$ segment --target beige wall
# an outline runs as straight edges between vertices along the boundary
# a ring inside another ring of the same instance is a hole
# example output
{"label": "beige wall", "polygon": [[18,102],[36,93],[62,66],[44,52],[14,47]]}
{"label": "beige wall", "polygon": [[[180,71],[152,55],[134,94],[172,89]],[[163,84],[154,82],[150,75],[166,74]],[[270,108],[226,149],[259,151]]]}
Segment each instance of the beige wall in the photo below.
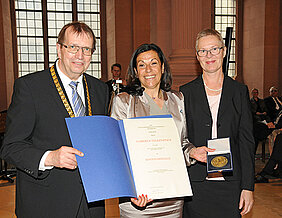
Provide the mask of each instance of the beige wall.
{"label": "beige wall", "polygon": [[[108,69],[110,69],[111,64],[117,62],[121,63],[124,70],[122,72],[124,75],[133,51],[142,43],[155,43],[161,47],[169,62],[172,70],[174,81],[174,88],[178,90],[178,86],[192,80],[198,75],[200,70],[195,55],[194,45],[196,34],[202,29],[212,26],[211,16],[206,16],[212,12],[212,0],[180,0],[176,1],[166,0],[115,0],[111,0],[107,2],[107,29],[107,35],[110,39],[107,40],[108,60]],[[108,73],[109,79],[112,76]]]}
{"label": "beige wall", "polygon": [[281,76],[279,76],[279,71],[281,74],[281,69],[279,69],[279,63],[281,62],[281,58],[279,54],[279,49],[281,49],[281,30],[278,29],[281,25],[280,8],[281,0],[244,0],[243,31],[243,68],[244,82],[248,85],[250,90],[253,88],[258,88],[260,92],[260,97],[266,97],[269,93],[268,91],[270,87],[274,85],[280,88],[281,92]]}
{"label": "beige wall", "polygon": [[265,9],[265,38],[264,43],[265,47],[264,54],[264,93],[268,95],[269,91],[269,87],[274,86],[278,87],[280,91],[280,96],[282,93],[281,81],[279,81],[279,63],[281,59],[279,55],[279,47],[280,43],[279,40],[281,37],[281,33],[279,30],[282,21],[282,17],[280,15],[280,4],[282,4],[282,0],[266,0]]}
{"label": "beige wall", "polygon": [[107,0],[106,3],[107,25],[107,59],[108,79],[112,79],[112,75],[110,69],[112,64],[116,63],[120,63],[122,67],[122,76],[124,79],[130,59],[133,52],[140,44],[150,42],[150,0]]}
{"label": "beige wall", "polygon": [[9,104],[10,104],[13,86],[14,80],[13,60],[12,39],[11,27],[10,10],[10,5],[9,0],[1,0],[0,5],[0,61],[0,112],[7,109]]}
{"label": "beige wall", "polygon": [[248,85],[250,89],[255,88],[255,87],[261,91],[263,90],[264,86],[264,78],[263,80],[264,74],[264,41],[265,33],[264,35],[265,17],[265,0],[260,1],[254,0],[245,0],[244,3],[244,10],[243,35],[243,62],[244,82]]}

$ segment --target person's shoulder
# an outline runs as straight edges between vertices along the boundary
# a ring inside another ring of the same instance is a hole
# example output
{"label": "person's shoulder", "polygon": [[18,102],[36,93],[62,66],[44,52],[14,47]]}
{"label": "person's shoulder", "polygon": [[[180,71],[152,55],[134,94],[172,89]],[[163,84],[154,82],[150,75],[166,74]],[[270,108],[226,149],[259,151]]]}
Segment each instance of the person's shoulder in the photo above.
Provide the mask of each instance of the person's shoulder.
{"label": "person's shoulder", "polygon": [[127,99],[131,97],[134,97],[126,92],[122,92],[120,93],[115,97],[117,97],[121,99]]}
{"label": "person's shoulder", "polygon": [[182,90],[191,89],[200,84],[201,84],[201,76],[198,76],[198,77],[191,81],[181,86],[180,85],[180,90]]}
{"label": "person's shoulder", "polygon": [[264,100],[263,98],[264,102],[272,101],[272,97],[270,96],[265,97]]}
{"label": "person's shoulder", "polygon": [[111,84],[112,82],[112,80],[109,80],[104,83],[108,84]]}
{"label": "person's shoulder", "polygon": [[37,84],[41,82],[41,81],[45,81],[46,78],[50,77],[50,73],[49,69],[46,69],[44,70],[31,73],[28,74],[20,77],[16,79],[16,83],[19,82],[23,81],[35,83]]}
{"label": "person's shoulder", "polygon": [[121,92],[123,93],[119,93],[119,94],[115,96],[115,99],[122,102],[127,103],[129,102],[131,98],[132,98],[134,97],[126,92]]}
{"label": "person's shoulder", "polygon": [[84,74],[88,83],[92,83],[96,85],[97,87],[97,85],[102,86],[106,86],[105,82],[104,82],[93,76],[85,73],[86,74]]}
{"label": "person's shoulder", "polygon": [[233,90],[235,91],[236,89],[237,91],[240,90],[243,92],[247,92],[246,91],[248,92],[248,88],[247,85],[244,84],[240,82],[235,80],[232,78],[228,76],[225,76],[225,80],[226,86],[227,86]]}
{"label": "person's shoulder", "polygon": [[183,98],[184,98],[182,93],[179,91],[173,90],[168,91],[170,92],[166,92],[166,93],[168,96],[178,98],[179,100],[183,100]]}
{"label": "person's shoulder", "polygon": [[89,74],[85,73],[84,72],[84,76],[85,76],[87,80],[92,81],[93,81],[97,82],[102,84],[106,83],[97,78]]}

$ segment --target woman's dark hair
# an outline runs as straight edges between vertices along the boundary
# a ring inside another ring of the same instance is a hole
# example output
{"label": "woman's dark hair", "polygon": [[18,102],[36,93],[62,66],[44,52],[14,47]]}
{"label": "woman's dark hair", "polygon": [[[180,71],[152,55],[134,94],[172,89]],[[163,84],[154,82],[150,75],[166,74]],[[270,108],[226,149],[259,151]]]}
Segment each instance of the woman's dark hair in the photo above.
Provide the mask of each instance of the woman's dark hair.
{"label": "woman's dark hair", "polygon": [[141,96],[143,95],[144,88],[142,87],[137,75],[136,74],[137,70],[136,61],[139,54],[152,50],[156,52],[161,62],[161,66],[164,66],[164,71],[161,77],[161,79],[160,88],[165,91],[171,91],[172,79],[170,68],[166,59],[162,51],[157,45],[153,44],[143,44],[137,48],[134,52],[132,56],[128,67],[127,76],[127,86],[125,91],[132,95]]}

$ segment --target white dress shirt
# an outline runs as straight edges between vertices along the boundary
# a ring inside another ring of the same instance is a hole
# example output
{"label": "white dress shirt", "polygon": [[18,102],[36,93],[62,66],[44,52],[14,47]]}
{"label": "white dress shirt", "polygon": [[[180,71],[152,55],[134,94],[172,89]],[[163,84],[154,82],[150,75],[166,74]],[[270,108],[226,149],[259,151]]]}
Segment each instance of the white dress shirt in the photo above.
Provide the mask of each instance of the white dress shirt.
{"label": "white dress shirt", "polygon": [[[68,77],[60,70],[58,64],[58,60],[56,63],[56,68],[59,76],[61,80],[72,108],[73,108],[72,95],[72,89],[70,85],[69,85],[72,80]],[[74,82],[78,82],[77,89],[77,91],[82,100],[82,101],[85,107],[85,97],[83,83],[83,77],[82,75]],[[45,161],[48,155],[51,151],[46,151],[42,157],[40,161],[39,168],[39,170],[44,171],[47,169],[51,169],[54,167],[52,166],[45,166]]]}
{"label": "white dress shirt", "polygon": [[[221,95],[221,92],[219,95],[211,96],[207,96],[210,109],[212,117],[212,139],[216,139],[217,137],[217,120],[219,107]],[[224,177],[221,177],[209,178],[208,177],[205,179],[210,180],[225,180]]]}

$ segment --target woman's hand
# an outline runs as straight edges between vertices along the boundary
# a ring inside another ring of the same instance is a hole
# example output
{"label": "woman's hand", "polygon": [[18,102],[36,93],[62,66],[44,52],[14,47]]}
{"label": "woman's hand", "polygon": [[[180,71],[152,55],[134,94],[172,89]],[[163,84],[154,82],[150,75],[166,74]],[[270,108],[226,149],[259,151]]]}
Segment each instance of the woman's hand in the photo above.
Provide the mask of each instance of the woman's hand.
{"label": "woman's hand", "polygon": [[240,198],[239,207],[240,210],[242,210],[241,213],[242,217],[243,216],[250,212],[253,206],[254,202],[253,192],[248,190],[242,190]]}
{"label": "woman's hand", "polygon": [[211,152],[215,151],[215,149],[211,149],[205,146],[200,146],[202,147],[196,147],[192,149],[191,148],[190,154],[189,154],[191,158],[196,159],[197,161],[206,163],[207,161],[207,152]]}
{"label": "woman's hand", "polygon": [[142,193],[142,197],[140,194],[138,198],[139,199],[133,198],[131,198],[131,202],[140,207],[144,207],[149,203],[153,201],[152,199],[148,199],[148,196],[147,195],[143,195]]}

